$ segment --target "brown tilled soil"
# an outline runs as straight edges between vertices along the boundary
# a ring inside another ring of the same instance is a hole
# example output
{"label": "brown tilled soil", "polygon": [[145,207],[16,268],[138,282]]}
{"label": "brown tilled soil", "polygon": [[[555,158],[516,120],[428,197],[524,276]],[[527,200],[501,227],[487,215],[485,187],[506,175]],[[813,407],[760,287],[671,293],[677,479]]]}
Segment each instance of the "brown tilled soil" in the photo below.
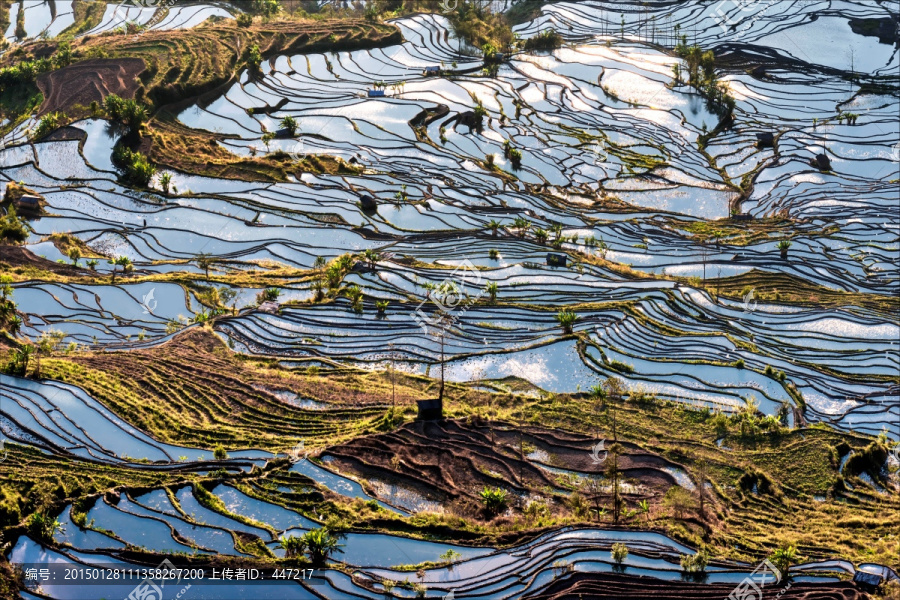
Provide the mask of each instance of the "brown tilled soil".
{"label": "brown tilled soil", "polygon": [[[355,439],[329,449],[326,454],[335,459],[334,465],[341,469],[358,473],[365,478],[375,478],[417,490],[429,499],[444,502],[448,511],[467,516],[482,516],[478,493],[486,487],[501,487],[517,495],[547,498],[546,486],[563,489],[555,475],[535,466],[534,462],[521,459],[519,429],[500,423],[494,423],[494,440],[492,444],[490,428],[486,422],[458,420],[444,420],[435,422],[418,421],[406,424],[394,431]],[[534,449],[545,452],[547,456],[541,461],[554,467],[585,473],[603,474],[606,464],[593,462],[591,448],[597,441],[586,436],[534,427],[524,427],[521,439],[526,454]],[[626,496],[627,505],[632,506],[641,498],[657,505],[664,494],[675,482],[672,476],[660,469],[673,463],[624,442],[625,453],[618,459],[623,481],[646,486],[641,493]],[[610,505],[607,493],[595,496],[602,505]],[[549,507],[555,513],[567,509],[557,505]],[[516,497],[510,496],[513,504],[520,504]],[[591,501],[595,497],[583,492]]]}
{"label": "brown tilled soil", "polygon": [[[639,600],[653,600],[721,600],[729,597],[736,585],[731,583],[704,584],[677,581],[670,582],[654,579],[613,574],[598,574],[578,573],[557,581],[537,595],[527,596],[528,600]],[[768,600],[779,598],[783,600],[868,600],[869,596],[859,590],[850,582],[824,584],[794,583],[782,594],[787,584],[771,585],[762,587],[762,596],[753,594],[748,598]]]}
{"label": "brown tilled soil", "polygon": [[44,101],[39,110],[39,116],[52,112],[68,112],[74,105],[89,106],[92,101],[102,102],[107,95],[114,94],[124,98],[133,98],[140,82],[135,78],[145,67],[144,59],[136,58],[122,58],[118,59],[95,59],[83,61],[67,67],[40,75],[37,79],[37,84],[44,96]]}
{"label": "brown tilled soil", "polygon": [[57,274],[73,276],[74,275],[84,275],[90,272],[86,270],[69,264],[62,264],[54,262],[36,255],[28,249],[19,246],[5,245],[0,245],[0,266],[4,272],[8,270],[12,271],[17,268],[32,267]]}
{"label": "brown tilled soil", "polygon": [[[204,445],[222,443],[228,448],[293,446],[293,438],[333,440],[352,431],[359,423],[381,415],[384,411],[381,398],[362,392],[354,394],[338,382],[323,378],[299,376],[276,370],[263,369],[236,356],[217,335],[204,328],[192,328],[159,346],[122,352],[101,352],[79,353],[67,357],[65,362],[93,370],[98,377],[116,382],[115,391],[75,369],[54,370],[54,362],[44,364],[46,375],[83,386],[92,395],[135,425],[166,441]],[[310,411],[301,409],[277,398],[280,390],[334,404],[329,411]]]}

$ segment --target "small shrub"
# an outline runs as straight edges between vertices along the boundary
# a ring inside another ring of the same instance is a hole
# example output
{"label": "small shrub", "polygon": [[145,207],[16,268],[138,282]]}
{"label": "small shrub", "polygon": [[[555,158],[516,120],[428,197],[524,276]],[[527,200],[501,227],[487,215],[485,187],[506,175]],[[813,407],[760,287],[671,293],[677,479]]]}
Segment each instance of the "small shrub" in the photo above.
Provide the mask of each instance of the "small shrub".
{"label": "small shrub", "polygon": [[628,556],[628,549],[626,545],[622,543],[614,543],[612,547],[611,554],[613,560],[617,565],[621,565]]}

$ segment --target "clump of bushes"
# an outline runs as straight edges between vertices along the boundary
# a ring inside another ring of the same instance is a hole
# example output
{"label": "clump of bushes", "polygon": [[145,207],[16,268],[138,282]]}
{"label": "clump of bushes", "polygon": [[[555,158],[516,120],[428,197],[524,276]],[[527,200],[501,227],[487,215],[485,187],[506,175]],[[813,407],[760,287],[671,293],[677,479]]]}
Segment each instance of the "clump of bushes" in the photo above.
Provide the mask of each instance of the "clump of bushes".
{"label": "clump of bushes", "polygon": [[26,240],[28,236],[28,231],[24,221],[17,216],[14,204],[10,204],[7,214],[0,218],[0,239],[4,242],[20,243]]}
{"label": "clump of bushes", "polygon": [[65,114],[58,112],[50,113],[42,117],[32,134],[32,139],[37,140],[44,137],[64,124],[67,119]]}
{"label": "clump of bushes", "polygon": [[147,110],[142,104],[132,99],[126,100],[114,94],[110,94],[104,101],[104,109],[109,118],[127,127],[130,133],[136,133],[147,119]]}
{"label": "clump of bushes", "polygon": [[139,187],[147,187],[156,172],[156,167],[141,153],[122,146],[118,146],[113,153],[113,161],[123,172],[123,178],[126,182]]}
{"label": "clump of bushes", "polygon": [[556,49],[562,46],[562,38],[556,30],[548,29],[524,41],[524,49],[528,51],[543,51]]}

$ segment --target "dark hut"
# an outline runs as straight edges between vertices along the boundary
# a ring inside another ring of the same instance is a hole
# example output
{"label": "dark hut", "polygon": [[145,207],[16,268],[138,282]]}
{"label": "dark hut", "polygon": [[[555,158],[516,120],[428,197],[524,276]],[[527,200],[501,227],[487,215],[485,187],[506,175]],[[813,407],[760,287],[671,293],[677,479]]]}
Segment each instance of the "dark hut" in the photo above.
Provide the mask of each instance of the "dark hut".
{"label": "dark hut", "polygon": [[360,198],[360,205],[363,210],[369,211],[373,211],[377,209],[377,204],[376,200],[372,197],[368,195],[362,195]]}
{"label": "dark hut", "polygon": [[548,253],[546,257],[546,264],[550,266],[567,267],[567,255],[563,254],[555,253]]}
{"label": "dark hut", "polygon": [[756,134],[757,142],[757,146],[760,148],[773,148],[775,143],[775,137],[773,133],[769,132],[764,133]]}
{"label": "dark hut", "polygon": [[439,420],[443,418],[442,404],[442,400],[438,399],[432,399],[428,400],[418,400],[417,403],[418,411],[417,420],[423,420],[428,421]]}
{"label": "dark hut", "polygon": [[817,168],[821,171],[831,171],[831,165],[830,160],[826,154],[822,153],[817,155],[811,162],[812,166]]}

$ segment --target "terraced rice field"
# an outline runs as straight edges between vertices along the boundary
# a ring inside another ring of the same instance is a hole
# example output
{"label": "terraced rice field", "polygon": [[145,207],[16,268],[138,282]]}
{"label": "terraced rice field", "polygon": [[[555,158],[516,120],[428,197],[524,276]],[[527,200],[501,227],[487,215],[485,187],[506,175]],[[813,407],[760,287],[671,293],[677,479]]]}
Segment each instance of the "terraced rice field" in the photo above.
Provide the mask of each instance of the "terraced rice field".
{"label": "terraced rice field", "polygon": [[[38,95],[32,112],[0,111],[0,197],[3,201],[0,427],[0,529],[3,535],[0,598],[127,598],[144,577],[74,582],[25,577],[25,568],[111,573],[167,565],[190,570],[161,597],[206,598],[726,598],[752,578],[762,598],[890,598],[900,563],[900,66],[897,2],[852,0],[746,2],[395,2],[364,10],[343,2],[273,2],[281,11],[265,17],[265,3],[0,1],[7,48],[0,48],[0,69],[70,49],[73,58],[14,88]],[[145,108],[134,126],[103,102],[115,91]],[[156,166],[141,183],[124,164],[123,148]],[[210,582],[222,570],[255,570],[259,578]],[[440,398],[443,418],[431,419],[415,402]],[[877,592],[851,580],[861,572],[881,579]],[[322,537],[341,546],[316,556]],[[474,35],[497,42],[494,56]]]}

